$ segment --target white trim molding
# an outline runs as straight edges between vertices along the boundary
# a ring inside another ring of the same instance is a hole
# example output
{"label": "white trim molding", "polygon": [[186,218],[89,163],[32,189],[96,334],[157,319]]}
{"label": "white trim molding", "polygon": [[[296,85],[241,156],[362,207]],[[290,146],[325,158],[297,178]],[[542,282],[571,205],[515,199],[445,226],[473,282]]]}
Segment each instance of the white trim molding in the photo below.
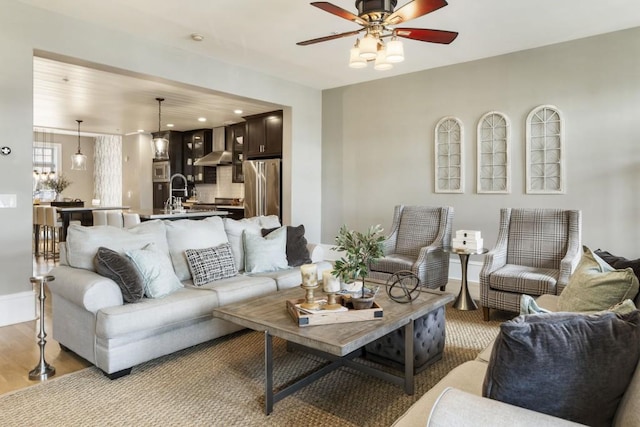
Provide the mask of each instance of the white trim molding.
{"label": "white trim molding", "polygon": [[17,293],[4,295],[0,295],[0,327],[33,320],[36,319],[36,295],[34,291],[27,291]]}

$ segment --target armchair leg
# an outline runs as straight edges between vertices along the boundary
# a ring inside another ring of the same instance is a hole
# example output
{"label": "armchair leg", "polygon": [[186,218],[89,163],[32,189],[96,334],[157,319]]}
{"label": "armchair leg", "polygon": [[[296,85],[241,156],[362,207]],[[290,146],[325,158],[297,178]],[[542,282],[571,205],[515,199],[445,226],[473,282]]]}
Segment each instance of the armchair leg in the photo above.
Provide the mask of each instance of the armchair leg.
{"label": "armchair leg", "polygon": [[440,291],[444,292],[446,289],[446,285],[442,286],[440,288],[439,287]]}
{"label": "armchair leg", "polygon": [[490,309],[487,307],[482,307],[483,311],[483,320],[485,321],[489,321],[490,319]]}

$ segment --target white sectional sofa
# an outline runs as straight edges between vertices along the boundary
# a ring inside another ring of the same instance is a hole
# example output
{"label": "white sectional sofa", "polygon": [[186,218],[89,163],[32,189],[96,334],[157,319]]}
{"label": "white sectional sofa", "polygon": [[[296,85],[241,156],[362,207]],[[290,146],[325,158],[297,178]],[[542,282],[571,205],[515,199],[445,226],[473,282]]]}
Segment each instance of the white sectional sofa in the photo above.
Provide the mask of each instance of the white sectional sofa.
{"label": "white sectional sofa", "polygon": [[[53,322],[52,335],[63,348],[71,350],[95,365],[112,379],[130,373],[132,367],[153,359],[240,330],[238,326],[212,316],[213,309],[222,305],[299,286],[301,277],[298,268],[294,267],[251,274],[243,273],[243,259],[242,232],[259,233],[261,228],[280,226],[277,217],[258,217],[237,221],[212,217],[204,220],[148,221],[130,229],[121,229],[105,226],[90,227],[70,226],[67,239],[61,248],[60,265],[50,272],[56,279],[48,284],[52,295]],[[141,248],[151,242],[161,252],[170,257],[174,272],[184,286],[161,298],[144,298],[134,303],[125,303],[121,289],[114,281],[97,273],[93,263],[98,247],[106,247],[120,253]],[[235,276],[211,282],[199,287],[194,286],[184,252],[187,248],[200,249],[226,242],[230,243],[236,265],[240,271]],[[318,264],[318,275],[332,266],[324,261],[321,246],[308,245],[311,261]]]}
{"label": "white sectional sofa", "polygon": [[[582,425],[545,414],[487,398],[482,397],[484,379],[488,369],[493,347],[493,342],[474,359],[456,367],[417,401],[394,423],[392,427],[405,427],[428,426],[434,427],[495,426],[507,426],[512,427],[571,426]],[[628,387],[616,411],[613,426],[618,427],[640,426],[640,362],[634,372]],[[558,296],[545,294],[537,299],[538,306],[551,311],[557,311]],[[544,391],[531,389],[531,393],[544,393]],[[635,299],[636,305],[640,303],[640,294]]]}

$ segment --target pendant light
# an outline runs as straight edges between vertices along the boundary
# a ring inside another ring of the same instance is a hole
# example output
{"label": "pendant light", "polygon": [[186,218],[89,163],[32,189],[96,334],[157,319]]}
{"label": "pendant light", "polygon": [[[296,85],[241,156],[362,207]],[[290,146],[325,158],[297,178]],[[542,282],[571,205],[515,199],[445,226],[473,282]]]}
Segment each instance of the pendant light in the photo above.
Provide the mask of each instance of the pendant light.
{"label": "pendant light", "polygon": [[87,156],[81,153],[80,138],[80,125],[84,120],[76,120],[78,128],[78,144],[77,151],[72,157],[72,161],[71,170],[86,170]]}
{"label": "pendant light", "polygon": [[154,153],[154,159],[165,160],[169,158],[168,151],[169,141],[160,134],[161,130],[161,102],[164,101],[164,98],[155,98],[158,102],[158,132],[155,138],[153,138],[152,142]]}

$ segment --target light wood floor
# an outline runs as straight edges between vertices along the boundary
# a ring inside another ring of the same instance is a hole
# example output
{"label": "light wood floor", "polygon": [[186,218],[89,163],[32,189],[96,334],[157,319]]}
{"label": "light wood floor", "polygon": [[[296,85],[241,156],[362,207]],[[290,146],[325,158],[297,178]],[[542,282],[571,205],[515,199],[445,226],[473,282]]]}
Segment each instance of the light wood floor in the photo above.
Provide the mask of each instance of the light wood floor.
{"label": "light wood floor", "polygon": [[[28,379],[28,372],[38,365],[40,356],[40,349],[38,345],[39,319],[8,326],[0,327],[0,394],[28,387],[40,383]],[[90,363],[71,352],[62,351],[58,343],[52,338],[51,303],[50,293],[46,292],[45,309],[45,332],[47,333],[45,351],[45,360],[56,369],[55,378],[62,375],[80,370],[91,365]],[[44,261],[41,256],[38,260],[34,259],[33,268],[34,275],[47,273],[54,265],[52,261]]]}

